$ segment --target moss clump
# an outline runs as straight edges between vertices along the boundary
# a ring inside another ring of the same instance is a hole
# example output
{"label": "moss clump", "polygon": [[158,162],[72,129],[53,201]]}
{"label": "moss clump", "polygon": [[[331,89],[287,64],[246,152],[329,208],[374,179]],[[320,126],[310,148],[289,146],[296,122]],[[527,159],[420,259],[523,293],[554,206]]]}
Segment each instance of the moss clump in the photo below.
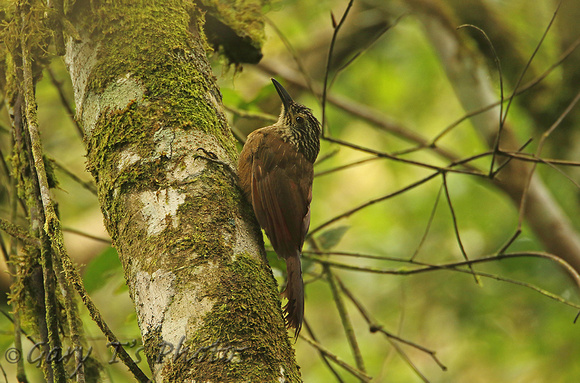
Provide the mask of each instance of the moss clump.
{"label": "moss clump", "polygon": [[257,64],[262,59],[261,47],[265,38],[264,31],[263,7],[270,2],[263,0],[201,0],[202,8],[206,13],[205,18],[204,31],[208,41],[214,48],[228,59],[230,63],[238,64],[245,63]]}
{"label": "moss clump", "polygon": [[246,40],[255,47],[259,49],[265,40],[264,25],[263,8],[271,2],[267,0],[200,0],[204,7],[210,14],[232,30],[239,37]]}
{"label": "moss clump", "polygon": [[159,330],[151,330],[143,338],[143,344],[144,352],[147,357],[149,366],[153,366],[157,363],[156,359],[161,355],[161,350],[164,344],[163,339],[161,335]]}
{"label": "moss clump", "polygon": [[105,112],[98,121],[91,134],[87,139],[87,167],[97,182],[101,206],[105,216],[112,219],[105,220],[110,234],[114,241],[117,237],[116,220],[113,218],[121,215],[118,194],[130,192],[136,188],[152,188],[165,181],[165,173],[163,163],[165,159],[161,157],[153,161],[138,161],[122,169],[118,169],[119,159],[123,150],[127,148],[142,158],[148,158],[154,151],[153,135],[156,130],[151,121],[154,110],[145,106],[132,102],[125,109]]}
{"label": "moss clump", "polygon": [[121,110],[105,111],[98,121],[86,142],[87,145],[88,169],[99,183],[99,173],[109,173],[116,174],[119,172],[110,166],[116,166],[118,161],[119,152],[130,145],[133,151],[142,156],[147,156],[154,149],[152,139],[154,131],[147,117],[148,111],[143,106],[139,106],[136,102],[131,102],[127,107]]}
{"label": "moss clump", "polygon": [[209,297],[216,302],[211,311],[203,318],[203,326],[196,331],[189,344],[191,351],[189,355],[190,361],[185,358],[179,360],[169,368],[178,375],[188,370],[188,377],[194,380],[267,382],[278,381],[282,368],[285,374],[285,381],[292,382],[301,381],[299,373],[294,363],[294,356],[283,323],[275,281],[267,265],[243,253],[234,260],[223,264],[225,271]]}
{"label": "moss clump", "polygon": [[150,126],[155,122],[152,117],[166,125],[186,129],[196,129],[214,135],[232,158],[236,155],[235,145],[226,123],[216,105],[221,103],[221,95],[212,80],[213,75],[205,57],[205,51],[190,29],[195,29],[196,35],[203,35],[198,25],[199,12],[188,2],[179,2],[168,0],[154,2],[115,1],[99,7],[98,22],[93,21],[86,27],[94,34],[100,34],[99,40],[103,48],[99,50],[93,71],[88,79],[87,91],[101,94],[111,84],[119,78],[129,75],[143,85],[145,92],[144,101],[156,112],[143,115],[145,123]]}

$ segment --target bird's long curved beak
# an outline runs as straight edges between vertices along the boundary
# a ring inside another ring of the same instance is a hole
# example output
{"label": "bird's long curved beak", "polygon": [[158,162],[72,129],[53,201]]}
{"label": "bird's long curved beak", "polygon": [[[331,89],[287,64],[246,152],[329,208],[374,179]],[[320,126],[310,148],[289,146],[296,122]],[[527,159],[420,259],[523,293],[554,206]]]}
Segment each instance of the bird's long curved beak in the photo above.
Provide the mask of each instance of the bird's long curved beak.
{"label": "bird's long curved beak", "polygon": [[293,100],[289,94],[285,89],[278,81],[273,78],[270,79],[273,83],[282,101],[284,106],[284,110],[289,110],[290,105],[293,101]]}

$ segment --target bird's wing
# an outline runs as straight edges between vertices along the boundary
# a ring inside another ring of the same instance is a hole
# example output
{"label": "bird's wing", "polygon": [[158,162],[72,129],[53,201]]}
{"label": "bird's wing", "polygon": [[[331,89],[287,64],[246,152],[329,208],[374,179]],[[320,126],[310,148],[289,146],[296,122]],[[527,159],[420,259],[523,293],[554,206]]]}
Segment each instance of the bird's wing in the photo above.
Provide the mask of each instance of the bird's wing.
{"label": "bird's wing", "polygon": [[252,164],[251,198],[255,213],[259,223],[264,229],[277,253],[284,258],[293,255],[297,255],[301,250],[310,220],[310,204],[312,193],[313,165],[302,154],[298,152],[289,144],[277,137],[270,136],[265,139],[265,135],[254,153]]}

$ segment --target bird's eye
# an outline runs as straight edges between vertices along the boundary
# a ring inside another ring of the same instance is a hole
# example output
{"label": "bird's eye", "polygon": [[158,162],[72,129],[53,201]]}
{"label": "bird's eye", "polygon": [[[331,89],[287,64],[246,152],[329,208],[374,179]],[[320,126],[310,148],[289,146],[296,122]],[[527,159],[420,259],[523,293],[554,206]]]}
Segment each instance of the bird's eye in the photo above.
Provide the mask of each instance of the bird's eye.
{"label": "bird's eye", "polygon": [[304,118],[300,116],[297,116],[295,119],[296,123],[301,124],[304,122]]}

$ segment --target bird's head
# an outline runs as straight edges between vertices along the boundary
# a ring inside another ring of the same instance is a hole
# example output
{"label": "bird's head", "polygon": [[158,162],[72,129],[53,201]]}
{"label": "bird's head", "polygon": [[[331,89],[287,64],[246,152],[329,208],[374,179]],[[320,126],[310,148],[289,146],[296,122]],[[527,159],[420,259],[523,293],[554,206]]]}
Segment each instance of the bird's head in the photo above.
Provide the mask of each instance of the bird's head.
{"label": "bird's head", "polygon": [[276,125],[285,128],[289,128],[293,143],[297,145],[300,151],[304,153],[308,159],[313,163],[318,154],[320,146],[319,139],[321,132],[321,126],[319,122],[312,113],[311,109],[294,101],[286,90],[279,82],[272,78],[272,81],[282,101],[282,110]]}

